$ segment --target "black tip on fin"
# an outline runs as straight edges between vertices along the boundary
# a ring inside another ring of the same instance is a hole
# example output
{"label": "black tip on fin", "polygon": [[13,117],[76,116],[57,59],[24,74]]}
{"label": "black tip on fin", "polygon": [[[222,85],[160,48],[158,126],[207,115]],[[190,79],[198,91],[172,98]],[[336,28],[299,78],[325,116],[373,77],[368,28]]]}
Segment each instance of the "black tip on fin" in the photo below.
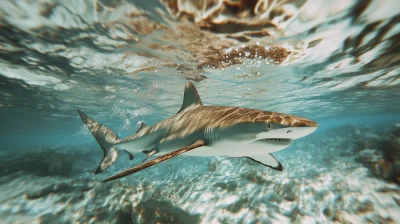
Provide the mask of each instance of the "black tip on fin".
{"label": "black tip on fin", "polygon": [[137,133],[143,129],[144,127],[148,127],[147,126],[143,121],[142,123],[141,121],[140,126],[136,133]]}
{"label": "black tip on fin", "polygon": [[278,164],[275,168],[275,166],[271,166],[263,163],[251,157],[244,157],[247,158],[262,165],[270,168],[277,171],[283,171],[283,167],[279,161],[278,160],[277,161],[275,157],[270,154],[270,156],[274,158]]}
{"label": "black tip on fin", "polygon": [[129,152],[127,150],[123,150],[129,155],[131,161],[134,157],[134,155],[133,155]]}
{"label": "black tip on fin", "polygon": [[95,174],[101,173],[102,172],[112,165],[116,160],[118,156],[118,151],[113,147],[112,146],[104,155],[103,159],[99,165],[95,172]]}
{"label": "black tip on fin", "polygon": [[196,88],[195,87],[192,82],[188,81],[185,85],[184,96],[183,102],[181,108],[177,113],[178,113],[184,110],[188,107],[194,104],[202,106],[203,105],[199,95]]}
{"label": "black tip on fin", "polygon": [[80,110],[78,108],[77,111],[79,113],[81,120],[85,123],[87,119],[88,116]]}
{"label": "black tip on fin", "polygon": [[104,169],[103,171],[99,165],[95,172],[95,174],[98,174],[104,171]]}

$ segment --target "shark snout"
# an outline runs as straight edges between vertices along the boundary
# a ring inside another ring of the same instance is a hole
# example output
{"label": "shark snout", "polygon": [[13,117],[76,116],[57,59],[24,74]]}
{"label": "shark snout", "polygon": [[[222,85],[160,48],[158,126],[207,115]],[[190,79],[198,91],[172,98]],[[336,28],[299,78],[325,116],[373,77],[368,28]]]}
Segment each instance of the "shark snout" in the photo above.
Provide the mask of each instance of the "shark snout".
{"label": "shark snout", "polygon": [[287,135],[287,138],[293,139],[293,140],[301,138],[306,136],[314,132],[318,127],[293,127],[291,128],[285,128],[284,132],[285,131]]}

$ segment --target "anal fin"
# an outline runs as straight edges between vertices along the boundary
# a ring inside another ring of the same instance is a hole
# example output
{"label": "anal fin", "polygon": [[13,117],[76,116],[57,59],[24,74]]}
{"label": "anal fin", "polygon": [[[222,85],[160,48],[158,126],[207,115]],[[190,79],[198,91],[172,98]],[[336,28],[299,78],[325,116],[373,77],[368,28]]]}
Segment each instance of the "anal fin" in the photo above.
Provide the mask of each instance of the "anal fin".
{"label": "anal fin", "polygon": [[142,151],[145,155],[146,153],[146,158],[141,162],[143,163],[150,157],[157,153],[159,151],[157,149],[153,149],[153,150],[146,151]]}

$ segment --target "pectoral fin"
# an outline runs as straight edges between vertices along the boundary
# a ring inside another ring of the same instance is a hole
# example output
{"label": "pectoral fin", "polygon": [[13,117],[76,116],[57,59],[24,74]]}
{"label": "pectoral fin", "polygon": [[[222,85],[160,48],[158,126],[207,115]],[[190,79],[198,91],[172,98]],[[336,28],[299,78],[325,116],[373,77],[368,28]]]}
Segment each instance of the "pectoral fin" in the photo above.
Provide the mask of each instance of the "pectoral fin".
{"label": "pectoral fin", "polygon": [[244,157],[250,159],[253,161],[268,167],[278,171],[282,171],[283,170],[283,166],[280,163],[275,157],[270,154],[265,154],[267,155],[260,155],[248,157]]}
{"label": "pectoral fin", "polygon": [[102,182],[107,182],[113,180],[132,174],[147,168],[155,165],[159,163],[177,156],[181,154],[200,147],[205,145],[205,141],[201,139],[187,147],[176,150],[158,157],[154,159],[131,168],[121,172],[106,179]]}

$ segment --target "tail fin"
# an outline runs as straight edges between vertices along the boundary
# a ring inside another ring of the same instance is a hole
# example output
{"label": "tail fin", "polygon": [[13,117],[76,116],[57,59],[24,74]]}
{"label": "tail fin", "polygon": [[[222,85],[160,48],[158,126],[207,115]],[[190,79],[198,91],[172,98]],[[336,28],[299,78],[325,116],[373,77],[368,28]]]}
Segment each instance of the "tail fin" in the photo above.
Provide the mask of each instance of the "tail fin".
{"label": "tail fin", "polygon": [[114,146],[118,143],[119,139],[117,135],[110,129],[108,127],[104,126],[92,119],[80,110],[77,110],[80,115],[81,119],[91,132],[103,150],[104,156],[95,173],[97,174],[102,172],[105,170],[115,162],[118,156],[118,152]]}

